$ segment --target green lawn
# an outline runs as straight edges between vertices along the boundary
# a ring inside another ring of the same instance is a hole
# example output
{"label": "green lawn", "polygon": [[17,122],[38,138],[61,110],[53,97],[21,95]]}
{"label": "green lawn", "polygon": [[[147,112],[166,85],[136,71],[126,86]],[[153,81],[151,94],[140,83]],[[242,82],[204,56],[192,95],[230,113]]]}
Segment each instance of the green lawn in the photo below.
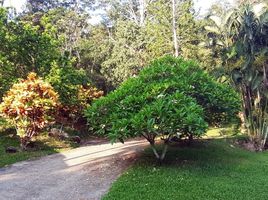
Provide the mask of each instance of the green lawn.
{"label": "green lawn", "polygon": [[28,150],[23,152],[18,152],[13,154],[7,153],[5,152],[6,148],[7,147],[11,146],[19,148],[19,138],[13,136],[14,131],[3,131],[5,132],[0,132],[0,167],[3,167],[14,163],[20,161],[37,158],[42,156],[51,154],[76,147],[77,145],[69,141],[65,141],[52,138],[48,137],[45,133],[39,136],[35,138],[35,144],[34,148]]}
{"label": "green lawn", "polygon": [[260,153],[249,152],[232,145],[231,140],[233,139],[215,138],[217,139],[205,140],[196,143],[191,147],[171,147],[168,152],[165,164],[157,165],[150,149],[146,150],[137,163],[120,177],[112,186],[109,192],[103,199],[106,200],[184,200],[194,200],[198,199],[203,200],[239,200],[262,200],[268,198],[268,152]]}

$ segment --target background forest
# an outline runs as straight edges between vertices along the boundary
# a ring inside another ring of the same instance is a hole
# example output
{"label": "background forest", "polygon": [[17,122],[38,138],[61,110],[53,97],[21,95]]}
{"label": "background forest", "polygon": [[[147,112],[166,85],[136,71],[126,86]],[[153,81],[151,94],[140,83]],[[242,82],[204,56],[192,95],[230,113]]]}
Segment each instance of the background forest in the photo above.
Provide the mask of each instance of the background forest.
{"label": "background forest", "polygon": [[[99,1],[95,2],[87,1],[38,1],[28,0],[24,11],[17,14],[13,8],[1,8],[1,82],[0,97],[19,78],[25,78],[29,72],[35,72],[51,82],[53,86],[57,84],[57,92],[63,91],[68,96],[61,98],[70,103],[73,92],[70,96],[63,90],[71,90],[73,86],[91,83],[106,92],[113,90],[128,78],[137,75],[142,68],[156,58],[174,54],[173,25],[173,18],[175,22],[178,54],[187,59],[193,59],[199,62],[203,68],[212,73],[223,64],[219,50],[215,48],[208,48],[208,42],[212,43],[209,32],[205,27],[211,24],[211,20],[199,17],[193,7],[193,1],[176,1],[175,16],[172,15],[172,1],[161,0],[157,1]],[[219,14],[228,11],[220,4],[212,6],[208,14]],[[102,19],[92,25],[88,22],[97,10],[102,13]]]}
{"label": "background forest", "polygon": [[[54,199],[96,199],[88,195],[104,195],[102,199],[235,199],[240,200],[267,199],[268,111],[268,0],[81,0],[26,0],[21,10],[6,5],[12,2],[22,3],[22,0],[0,0],[0,196],[4,198],[10,195],[12,200],[17,195],[19,199]],[[14,163],[81,146],[83,147],[42,159],[2,168]],[[198,2],[208,9],[204,11],[196,9]],[[108,186],[114,181],[113,177],[118,179],[113,183],[107,195]],[[130,165],[129,169],[118,178],[119,174]]]}
{"label": "background forest", "polygon": [[[168,56],[182,57],[186,60],[192,60],[217,81],[234,87],[241,96],[244,125],[252,139],[261,150],[265,146],[267,135],[267,77],[267,27],[268,22],[267,5],[262,1],[235,1],[232,5],[225,2],[218,2],[210,7],[207,13],[202,16],[194,8],[194,0],[110,0],[88,1],[84,0],[52,1],[44,1],[28,0],[21,12],[17,13],[15,8],[3,6],[5,2],[1,0],[0,15],[0,100],[4,100],[2,111],[6,115],[17,120],[14,113],[28,113],[29,101],[22,98],[22,105],[27,108],[11,109],[7,105],[16,100],[16,87],[22,89],[21,97],[31,89],[38,93],[43,84],[42,80],[51,85],[57,94],[46,98],[54,98],[58,101],[55,118],[56,124],[69,126],[78,130],[88,130],[87,121],[84,116],[84,110],[95,99],[114,91],[130,78],[139,76],[140,72],[153,61],[161,57]],[[39,118],[39,125],[33,125],[32,130],[44,128],[48,120]],[[20,121],[22,127],[35,123]],[[102,16],[99,20],[93,19],[97,12]],[[43,108],[47,101],[33,106]],[[21,81],[25,86],[10,86]],[[6,98],[2,97],[11,88]],[[31,86],[26,86],[27,80]],[[43,115],[47,112],[42,109]],[[238,103],[236,109],[240,109]],[[48,92],[43,91],[45,96]],[[26,79],[26,83],[21,80]]]}

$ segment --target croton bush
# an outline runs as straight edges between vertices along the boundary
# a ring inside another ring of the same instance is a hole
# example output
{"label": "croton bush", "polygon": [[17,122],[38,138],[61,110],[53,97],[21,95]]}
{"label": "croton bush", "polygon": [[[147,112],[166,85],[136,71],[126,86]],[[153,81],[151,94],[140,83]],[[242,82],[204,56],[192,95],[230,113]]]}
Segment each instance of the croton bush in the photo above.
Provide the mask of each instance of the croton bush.
{"label": "croton bush", "polygon": [[30,141],[32,137],[36,135],[47,125],[54,120],[53,114],[58,102],[58,96],[51,85],[45,82],[34,73],[30,73],[26,79],[20,81],[12,86],[10,90],[3,96],[3,101],[0,105],[0,115],[7,120],[16,128],[17,134],[21,140],[21,146],[24,150]]}
{"label": "croton bush", "polygon": [[[168,144],[173,136],[186,137],[198,137],[205,133],[209,125],[218,125],[228,122],[237,116],[239,109],[239,98],[236,92],[232,88],[227,85],[218,83],[211,77],[197,66],[194,62],[186,61],[181,58],[176,58],[168,56],[153,62],[140,73],[138,77],[132,78],[123,83],[118,89],[103,97],[96,101],[86,110],[86,114],[89,124],[96,134],[108,136],[113,142],[117,140],[122,142],[128,138],[142,136],[148,140],[152,147],[155,155],[158,159],[163,160],[165,156]],[[164,149],[160,155],[154,147],[157,138],[162,138],[164,141]]]}

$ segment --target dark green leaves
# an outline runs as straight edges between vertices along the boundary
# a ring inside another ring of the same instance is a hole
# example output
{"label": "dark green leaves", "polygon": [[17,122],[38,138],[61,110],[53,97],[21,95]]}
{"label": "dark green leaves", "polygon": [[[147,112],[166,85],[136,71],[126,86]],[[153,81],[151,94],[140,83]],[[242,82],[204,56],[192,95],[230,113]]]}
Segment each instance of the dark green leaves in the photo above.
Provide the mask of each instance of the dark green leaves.
{"label": "dark green leaves", "polygon": [[122,84],[119,88],[105,97],[98,100],[90,107],[86,111],[86,115],[89,125],[92,126],[96,133],[108,136],[113,141],[117,139],[123,140],[130,137],[146,135],[153,138],[157,136],[168,136],[177,134],[201,136],[207,130],[208,124],[217,124],[225,122],[236,115],[239,109],[239,102],[237,94],[229,87],[218,83],[205,73],[192,62],[187,62],[180,58],[176,59],[168,56],[155,61],[148,67],[143,70],[138,77],[130,79]]}

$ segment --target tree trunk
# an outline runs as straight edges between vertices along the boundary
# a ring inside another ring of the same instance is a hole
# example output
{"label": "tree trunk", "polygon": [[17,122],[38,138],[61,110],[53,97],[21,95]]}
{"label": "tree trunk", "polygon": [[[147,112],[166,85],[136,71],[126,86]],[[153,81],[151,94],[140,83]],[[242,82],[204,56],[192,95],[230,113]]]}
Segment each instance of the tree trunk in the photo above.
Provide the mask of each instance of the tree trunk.
{"label": "tree trunk", "polygon": [[151,147],[155,156],[159,161],[160,157],[156,149],[154,144],[151,144]]}
{"label": "tree trunk", "polygon": [[22,151],[25,151],[27,149],[27,145],[28,145],[30,140],[29,139],[27,136],[26,137],[20,138],[20,146]]}
{"label": "tree trunk", "polygon": [[145,18],[146,6],[146,2],[145,1],[147,0],[139,0],[140,8],[139,7],[140,19],[140,26],[144,26],[145,22]]}
{"label": "tree trunk", "polygon": [[162,154],[160,158],[161,163],[163,161],[165,157],[167,152],[168,144],[166,143],[164,143],[164,148],[162,152]]}
{"label": "tree trunk", "polygon": [[163,161],[166,155],[168,147],[168,144],[166,143],[164,143],[164,147],[160,156],[156,149],[154,144],[151,144],[151,147],[156,158],[160,163]]}
{"label": "tree trunk", "polygon": [[188,137],[188,141],[187,145],[190,146],[193,142],[193,135],[191,134],[190,133]]}
{"label": "tree trunk", "polygon": [[174,54],[175,57],[178,57],[179,55],[178,41],[177,38],[176,23],[176,0],[172,0],[172,24],[173,34],[174,50],[175,51]]}

